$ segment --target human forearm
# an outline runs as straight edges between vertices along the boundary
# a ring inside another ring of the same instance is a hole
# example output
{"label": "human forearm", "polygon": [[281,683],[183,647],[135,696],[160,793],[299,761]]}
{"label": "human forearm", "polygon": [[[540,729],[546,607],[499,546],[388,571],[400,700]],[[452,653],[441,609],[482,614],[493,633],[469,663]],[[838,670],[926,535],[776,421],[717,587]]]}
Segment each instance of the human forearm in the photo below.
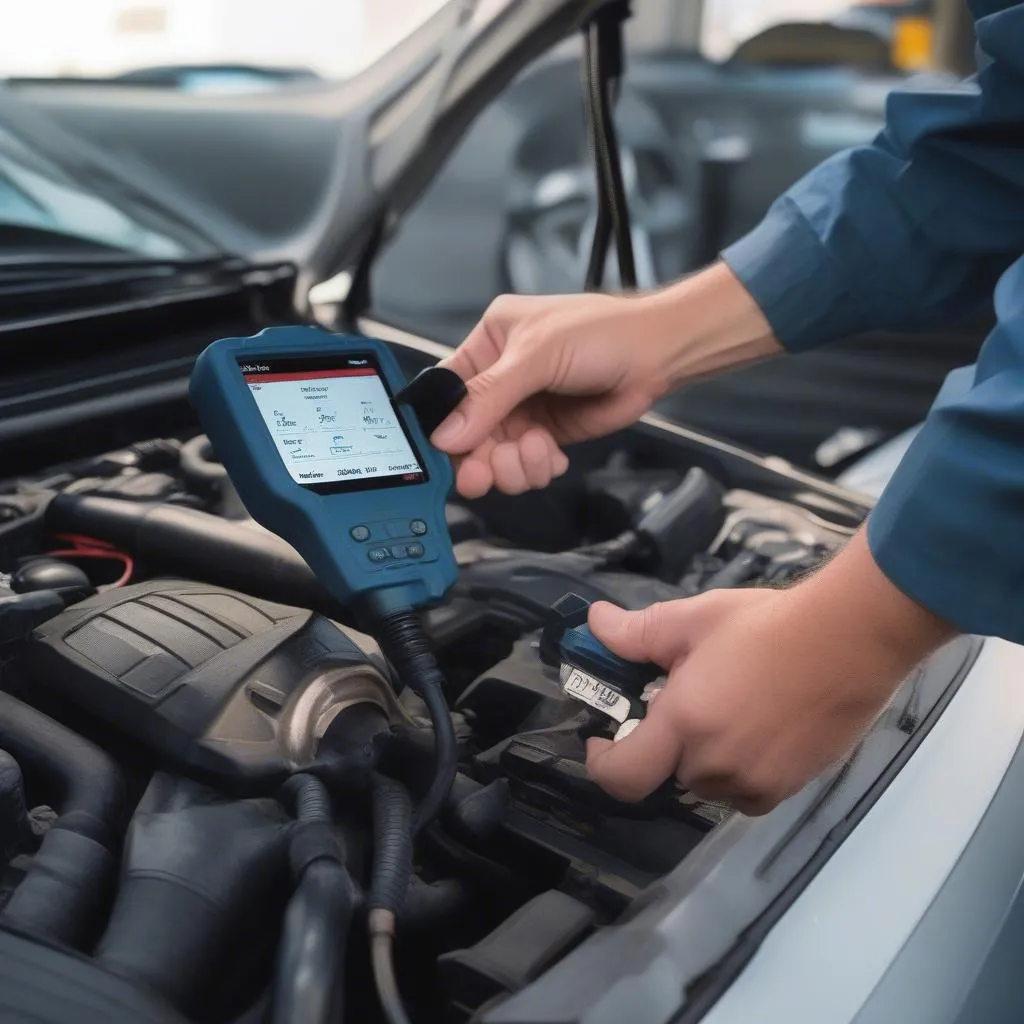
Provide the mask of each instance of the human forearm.
{"label": "human forearm", "polygon": [[[664,391],[670,391],[687,381],[778,355],[782,350],[761,310],[733,272],[723,263],[717,263],[703,272],[636,300],[644,307],[636,324],[661,351],[660,365]],[[635,329],[625,343],[637,344]]]}
{"label": "human forearm", "polygon": [[864,675],[865,698],[872,699],[874,685],[891,689],[893,681],[900,678],[957,632],[956,628],[913,600],[894,585],[877,565],[868,544],[866,531],[861,530],[836,557],[817,573],[793,588],[788,602],[794,622],[801,623],[806,635],[807,653],[826,659],[838,658],[862,667]]}

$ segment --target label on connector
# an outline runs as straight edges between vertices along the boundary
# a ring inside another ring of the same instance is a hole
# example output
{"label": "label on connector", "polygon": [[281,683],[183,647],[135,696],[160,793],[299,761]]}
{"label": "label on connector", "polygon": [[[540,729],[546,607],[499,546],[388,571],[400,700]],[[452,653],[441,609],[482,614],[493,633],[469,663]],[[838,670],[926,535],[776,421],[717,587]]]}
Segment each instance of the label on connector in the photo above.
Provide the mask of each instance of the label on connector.
{"label": "label on connector", "polygon": [[567,695],[583,702],[595,709],[608,715],[621,724],[628,718],[631,704],[629,699],[588,674],[576,668],[571,668],[563,684],[563,692]]}

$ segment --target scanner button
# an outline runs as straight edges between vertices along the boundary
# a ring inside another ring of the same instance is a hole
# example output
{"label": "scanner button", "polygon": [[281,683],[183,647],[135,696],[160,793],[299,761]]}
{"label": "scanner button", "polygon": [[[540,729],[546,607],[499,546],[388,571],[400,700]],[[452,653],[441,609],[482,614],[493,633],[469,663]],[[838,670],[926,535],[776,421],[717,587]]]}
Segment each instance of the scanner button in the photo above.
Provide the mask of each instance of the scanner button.
{"label": "scanner button", "polygon": [[408,544],[406,551],[409,557],[414,558],[419,558],[423,556],[424,552],[424,546],[417,542]]}
{"label": "scanner button", "polygon": [[372,563],[381,563],[387,561],[391,556],[387,548],[379,547],[368,549],[367,556]]}
{"label": "scanner button", "polygon": [[427,523],[420,519],[413,519],[409,525],[409,530],[413,536],[421,536],[426,534],[428,530]]}
{"label": "scanner button", "polygon": [[391,555],[393,558],[400,559],[405,558],[407,554],[407,549],[405,545],[398,544],[400,545],[393,545],[390,550]]}
{"label": "scanner button", "polygon": [[353,540],[357,542],[363,542],[369,539],[371,534],[369,528],[364,525],[357,525],[350,530],[350,534]]}

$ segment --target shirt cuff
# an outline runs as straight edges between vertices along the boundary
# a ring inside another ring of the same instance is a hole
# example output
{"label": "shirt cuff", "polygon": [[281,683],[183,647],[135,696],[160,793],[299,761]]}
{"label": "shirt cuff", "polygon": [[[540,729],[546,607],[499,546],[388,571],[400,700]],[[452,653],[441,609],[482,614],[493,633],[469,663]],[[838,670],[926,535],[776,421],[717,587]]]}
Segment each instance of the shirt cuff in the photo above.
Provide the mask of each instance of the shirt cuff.
{"label": "shirt cuff", "polygon": [[1019,485],[1009,461],[996,450],[996,439],[972,422],[970,403],[960,403],[934,409],[897,469],[869,517],[867,527],[868,544],[879,569],[904,594],[965,633],[1002,637],[1016,643],[1024,643],[1024,621],[1020,600],[1020,566],[1024,551],[1019,515]]}
{"label": "shirt cuff", "polygon": [[784,196],[773,205],[762,222],[748,234],[724,250],[721,257],[752,296],[771,326],[777,340],[789,352],[799,352],[867,330],[867,321],[845,282],[845,275],[792,201]]}

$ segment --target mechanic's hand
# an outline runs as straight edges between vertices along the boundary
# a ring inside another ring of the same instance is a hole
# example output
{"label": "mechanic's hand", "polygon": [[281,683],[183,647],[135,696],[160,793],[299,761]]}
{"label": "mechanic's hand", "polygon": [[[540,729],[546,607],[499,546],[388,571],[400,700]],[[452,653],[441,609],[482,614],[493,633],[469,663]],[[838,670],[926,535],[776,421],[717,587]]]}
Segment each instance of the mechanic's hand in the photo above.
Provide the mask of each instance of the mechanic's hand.
{"label": "mechanic's hand", "polygon": [[510,495],[545,486],[569,465],[561,446],[607,434],[632,424],[663,395],[689,378],[780,350],[755,303],[727,266],[720,265],[659,293],[640,296],[589,294],[544,297],[505,295],[496,300],[456,353],[443,364],[464,378],[470,394],[432,436],[433,444],[457,459],[457,489],[466,497],[479,497],[495,486]]}
{"label": "mechanic's hand", "polygon": [[788,590],[751,589],[714,591],[698,597],[655,605],[641,612],[627,612],[608,604],[594,604],[590,617],[591,630],[613,651],[630,660],[651,660],[669,670],[667,685],[650,704],[646,718],[618,744],[601,738],[588,741],[588,767],[592,778],[614,797],[627,801],[640,800],[673,775],[699,798],[724,801],[747,814],[762,814],[848,755],[913,667],[954,631],[898,591],[878,570],[860,534],[834,562],[808,580]]}
{"label": "mechanic's hand", "polygon": [[631,424],[648,410],[661,393],[655,346],[645,346],[640,336],[632,347],[623,340],[641,325],[632,323],[638,300],[619,296],[588,294],[548,297],[504,295],[493,302],[478,325],[446,365],[466,381],[470,395],[432,436],[434,445],[460,458],[456,486],[465,497],[479,497],[494,486],[510,495],[545,486],[569,466],[561,445],[600,436]]}

